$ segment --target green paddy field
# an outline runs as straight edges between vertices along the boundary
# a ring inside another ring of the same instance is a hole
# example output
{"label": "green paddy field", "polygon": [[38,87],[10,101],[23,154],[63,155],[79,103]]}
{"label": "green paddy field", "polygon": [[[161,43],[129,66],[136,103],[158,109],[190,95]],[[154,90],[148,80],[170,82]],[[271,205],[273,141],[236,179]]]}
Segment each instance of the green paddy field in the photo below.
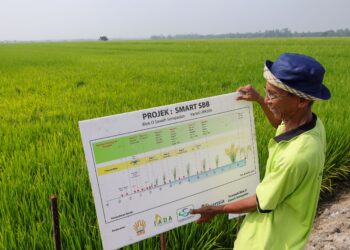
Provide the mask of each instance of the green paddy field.
{"label": "green paddy field", "polygon": [[[349,176],[350,168],[349,98],[350,86],[350,38],[322,38],[292,39],[238,39],[170,41],[127,41],[0,44],[0,249],[53,249],[52,230],[49,196],[55,193],[58,197],[62,245],[63,249],[102,249],[95,209],[77,121],[232,92],[240,85],[251,83],[259,90],[263,91],[264,81],[262,74],[263,64],[266,59],[274,60],[281,52],[305,53],[318,59],[326,68],[325,82],[332,92],[331,101],[314,103],[314,110],[326,125],[328,145],[322,192],[331,192],[336,180]],[[167,233],[167,245],[169,249],[232,249],[236,231],[236,220],[228,221],[226,216],[220,216],[213,223],[200,227],[193,223]],[[267,155],[266,144],[274,132],[258,107],[254,106],[260,167],[263,175]],[[125,248],[128,249],[160,249],[159,236]]]}

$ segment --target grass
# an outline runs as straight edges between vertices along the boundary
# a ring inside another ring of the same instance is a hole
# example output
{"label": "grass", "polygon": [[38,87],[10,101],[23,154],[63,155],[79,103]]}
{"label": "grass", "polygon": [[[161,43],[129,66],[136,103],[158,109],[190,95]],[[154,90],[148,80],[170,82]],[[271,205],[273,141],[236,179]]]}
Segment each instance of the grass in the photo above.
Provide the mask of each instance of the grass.
{"label": "grass", "polygon": [[[274,59],[282,52],[306,53],[320,60],[327,70],[325,82],[332,92],[332,99],[328,102],[315,103],[314,110],[325,124],[328,142],[327,157],[322,188],[323,192],[331,191],[335,180],[349,176],[350,136],[347,132],[349,121],[348,97],[350,77],[350,38],[294,39],[238,39],[179,41],[140,41],[112,42],[0,44],[0,237],[0,249],[53,249],[49,196],[57,193],[60,215],[62,244],[64,249],[102,249],[89,180],[77,121],[232,92],[241,84],[252,83],[261,91],[264,84],[262,73],[264,59]],[[167,233],[167,245],[173,249],[207,249],[232,248],[235,235],[235,220],[229,221],[221,215],[212,223],[201,227],[191,224]],[[266,146],[274,131],[255,104],[255,119],[261,171],[263,175],[267,154]],[[125,249],[159,249],[159,238],[155,237]]]}

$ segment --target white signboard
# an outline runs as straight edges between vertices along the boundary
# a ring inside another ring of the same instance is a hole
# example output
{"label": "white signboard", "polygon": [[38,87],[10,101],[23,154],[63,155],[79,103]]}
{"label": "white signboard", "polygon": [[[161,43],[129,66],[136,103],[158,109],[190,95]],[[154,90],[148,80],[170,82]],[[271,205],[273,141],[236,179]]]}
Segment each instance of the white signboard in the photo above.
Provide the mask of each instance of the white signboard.
{"label": "white signboard", "polygon": [[208,205],[219,205],[238,200],[254,194],[259,180],[259,172],[252,103],[244,101],[236,101],[237,93],[228,94],[143,110],[84,121],[79,123],[103,244],[105,249],[115,249],[125,246],[197,220],[199,215],[194,216],[189,213],[190,209]]}

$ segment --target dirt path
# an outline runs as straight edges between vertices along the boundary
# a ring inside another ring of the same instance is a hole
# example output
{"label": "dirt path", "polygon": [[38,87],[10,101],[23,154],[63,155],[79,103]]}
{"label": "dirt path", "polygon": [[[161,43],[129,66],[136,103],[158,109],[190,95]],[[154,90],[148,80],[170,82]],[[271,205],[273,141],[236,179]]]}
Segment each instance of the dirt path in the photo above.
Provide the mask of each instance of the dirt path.
{"label": "dirt path", "polygon": [[346,250],[350,249],[350,186],[349,182],[347,183],[343,183],[336,195],[326,200],[321,202],[319,207],[318,214],[313,227],[306,250]]}

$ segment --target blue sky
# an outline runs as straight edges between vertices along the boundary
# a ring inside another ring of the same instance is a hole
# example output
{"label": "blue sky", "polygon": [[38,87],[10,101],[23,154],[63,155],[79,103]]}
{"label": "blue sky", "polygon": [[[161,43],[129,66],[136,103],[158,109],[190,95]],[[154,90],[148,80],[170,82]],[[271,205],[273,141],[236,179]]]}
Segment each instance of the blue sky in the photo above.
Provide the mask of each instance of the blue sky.
{"label": "blue sky", "polygon": [[274,0],[255,1],[251,0],[30,0],[1,0],[0,11],[0,41],[9,40],[27,41],[32,40],[96,39],[102,35],[117,39],[137,39],[148,38],[153,35],[169,35],[194,33],[199,34],[213,34],[255,32],[276,29],[288,28],[293,31],[323,31],[331,29],[350,28],[350,0],[296,0],[292,1]]}

